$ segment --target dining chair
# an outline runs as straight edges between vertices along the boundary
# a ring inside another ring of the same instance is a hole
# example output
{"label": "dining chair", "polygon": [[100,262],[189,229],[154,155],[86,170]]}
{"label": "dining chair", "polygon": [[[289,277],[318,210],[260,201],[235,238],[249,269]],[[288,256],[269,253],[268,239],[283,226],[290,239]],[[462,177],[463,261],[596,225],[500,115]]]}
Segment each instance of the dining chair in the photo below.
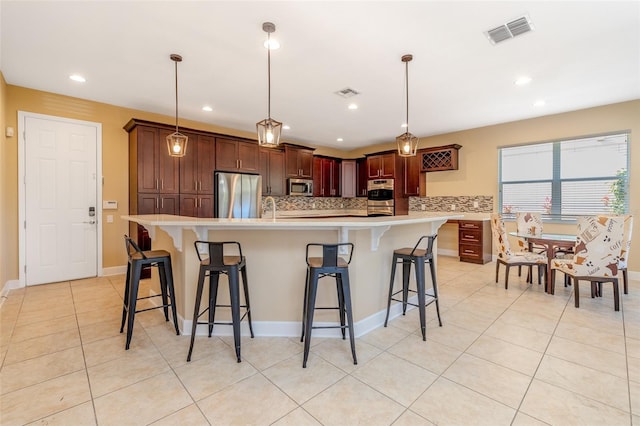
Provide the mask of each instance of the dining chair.
{"label": "dining chair", "polygon": [[546,282],[547,259],[546,254],[542,254],[526,251],[511,251],[506,228],[500,214],[494,213],[490,215],[493,240],[498,252],[496,266],[496,283],[498,282],[499,270],[500,264],[504,264],[506,269],[505,272],[505,289],[508,289],[509,270],[511,266],[537,266],[539,276],[544,272]]}
{"label": "dining chair", "polygon": [[631,244],[633,221],[633,215],[626,215],[624,218],[624,229],[621,253],[619,262],[618,263],[618,270],[622,272],[623,280],[623,288],[624,294],[628,294],[628,276],[627,267],[629,255]]}
{"label": "dining chair", "polygon": [[577,219],[577,237],[574,252],[573,259],[551,259],[550,293],[554,294],[554,281],[556,271],[560,271],[573,280],[574,290],[575,307],[579,309],[579,281],[583,280],[591,282],[591,295],[599,293],[599,287],[606,282],[612,282],[614,297],[614,310],[619,311],[619,305],[618,266],[621,256],[625,216],[611,216],[600,215],[596,216],[582,216]]}
{"label": "dining chair", "polygon": [[[533,245],[530,250],[529,245],[526,237],[538,237],[542,235],[543,224],[541,214],[534,212],[516,212],[515,216],[516,220],[516,230],[518,235],[525,238],[517,238],[519,250],[523,252],[530,251],[537,253],[542,253],[546,251],[545,247]],[[527,281],[533,280],[532,273],[532,268],[530,265]],[[518,268],[518,276],[521,276],[521,265]]]}

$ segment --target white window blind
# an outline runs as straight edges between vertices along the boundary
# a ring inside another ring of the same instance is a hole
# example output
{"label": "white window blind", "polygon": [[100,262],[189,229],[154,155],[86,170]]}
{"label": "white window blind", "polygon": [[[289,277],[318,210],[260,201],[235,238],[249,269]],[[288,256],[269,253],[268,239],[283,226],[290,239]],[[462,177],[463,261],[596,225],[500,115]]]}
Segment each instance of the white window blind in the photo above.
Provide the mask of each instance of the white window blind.
{"label": "white window blind", "polygon": [[605,214],[623,214],[628,212],[628,167],[629,133],[617,133],[601,136],[499,148],[499,188],[500,192],[499,203],[500,211],[507,216],[518,211],[538,212],[552,219],[570,219],[580,215]]}

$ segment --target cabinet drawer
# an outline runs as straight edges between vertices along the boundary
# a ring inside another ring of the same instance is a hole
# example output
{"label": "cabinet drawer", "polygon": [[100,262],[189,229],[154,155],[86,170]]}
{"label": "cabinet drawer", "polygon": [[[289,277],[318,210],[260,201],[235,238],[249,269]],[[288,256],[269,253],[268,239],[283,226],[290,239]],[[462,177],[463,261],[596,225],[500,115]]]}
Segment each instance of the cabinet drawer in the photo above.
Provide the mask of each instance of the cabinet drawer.
{"label": "cabinet drawer", "polygon": [[459,231],[459,237],[460,243],[478,244],[481,243],[483,237],[482,230],[476,229],[462,229],[462,227]]}
{"label": "cabinet drawer", "polygon": [[482,248],[481,246],[464,244],[459,244],[459,255],[461,258],[465,258],[482,259],[483,255]]}
{"label": "cabinet drawer", "polygon": [[460,231],[465,230],[473,229],[480,230],[482,229],[482,221],[467,221],[461,220],[459,221],[458,222]]}

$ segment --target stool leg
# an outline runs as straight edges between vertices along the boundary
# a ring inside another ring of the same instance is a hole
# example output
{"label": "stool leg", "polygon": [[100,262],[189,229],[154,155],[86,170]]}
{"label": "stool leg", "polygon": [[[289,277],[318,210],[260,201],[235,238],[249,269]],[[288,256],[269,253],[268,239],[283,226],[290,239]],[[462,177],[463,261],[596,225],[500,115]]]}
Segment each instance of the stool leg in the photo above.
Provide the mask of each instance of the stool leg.
{"label": "stool leg", "polygon": [[252,327],[251,311],[249,297],[248,283],[247,279],[246,264],[241,269],[241,273],[243,284],[244,295],[245,299],[247,316],[248,322],[251,338],[254,338],[254,335]]}
{"label": "stool leg", "polygon": [[217,301],[217,297],[219,280],[220,273],[217,271],[209,271],[209,298],[208,321],[208,337],[211,337],[214,325],[215,317],[215,313]]}
{"label": "stool leg", "polygon": [[442,323],[440,314],[439,303],[439,299],[437,285],[436,276],[436,272],[435,268],[434,259],[429,259],[428,262],[429,263],[431,276],[436,308],[439,324],[440,327],[442,327]]}
{"label": "stool leg", "polygon": [[349,276],[348,271],[344,273],[340,273],[342,285],[344,301],[348,324],[350,340],[351,350],[354,362],[354,365],[357,365],[357,360],[355,348],[355,340],[353,324],[352,307],[351,299],[350,294],[350,287]]}
{"label": "stool leg", "polygon": [[201,267],[199,274],[196,293],[196,299],[194,309],[192,325],[190,345],[187,358],[187,362],[190,362],[194,344],[199,313],[203,290],[205,277],[205,272]]}
{"label": "stool leg", "polygon": [[167,275],[165,267],[165,261],[161,261],[154,264],[158,267],[160,285],[161,295],[163,305],[163,309],[166,321],[169,321],[168,312]]}
{"label": "stool leg", "polygon": [[390,305],[392,300],[394,283],[395,274],[396,270],[397,258],[395,254],[394,253],[393,259],[389,288],[389,292],[387,309],[385,321],[384,326],[387,327],[389,317],[390,309]]}
{"label": "stool leg", "polygon": [[240,312],[238,268],[234,267],[229,269],[228,273],[228,277],[230,296],[230,300],[232,316],[232,323],[233,329],[235,350],[237,358],[237,362],[241,362],[240,345]]}
{"label": "stool leg", "polygon": [[342,273],[336,273],[335,275],[337,291],[338,299],[338,307],[340,320],[341,330],[343,341],[346,337],[345,316],[345,305],[343,285],[342,278]]}
{"label": "stool leg", "polygon": [[309,285],[310,277],[310,271],[308,267],[307,270],[307,274],[306,272],[303,304],[302,327],[300,343],[304,341],[305,333],[306,322],[307,302]]}
{"label": "stool leg", "polygon": [[[176,335],[180,335],[177,316],[177,307],[175,294],[175,290],[173,280],[171,260],[170,261],[170,257],[164,264],[164,271],[166,282],[166,290],[168,294],[169,299],[172,312],[172,317],[173,321],[176,331]],[[165,311],[165,317],[167,314],[165,309]]]}
{"label": "stool leg", "polygon": [[407,303],[408,302],[409,284],[411,265],[411,261],[407,260],[408,259],[403,259],[403,267],[402,290],[402,309],[403,315],[406,315]]}
{"label": "stool leg", "polygon": [[306,301],[306,309],[305,328],[304,335],[305,333],[303,362],[303,368],[307,368],[306,367],[310,346],[311,334],[314,312],[318,280],[318,274],[314,268],[310,268],[309,277],[309,286]]}
{"label": "stool leg", "polygon": [[128,350],[130,345],[130,342],[132,337],[137,298],[140,278],[142,270],[142,266],[141,262],[134,262],[132,274],[130,280],[130,284],[128,302],[127,332],[125,349]]}
{"label": "stool leg", "polygon": [[416,283],[418,299],[418,305],[420,320],[421,331],[423,339],[423,341],[426,341],[426,322],[425,305],[426,301],[425,294],[425,282],[424,259],[423,257],[415,257],[415,271]]}
{"label": "stool leg", "polygon": [[125,323],[127,314],[129,297],[130,285],[131,266],[131,262],[128,262],[125,281],[125,288],[123,298],[123,304],[122,319],[121,324],[120,333],[123,333]]}

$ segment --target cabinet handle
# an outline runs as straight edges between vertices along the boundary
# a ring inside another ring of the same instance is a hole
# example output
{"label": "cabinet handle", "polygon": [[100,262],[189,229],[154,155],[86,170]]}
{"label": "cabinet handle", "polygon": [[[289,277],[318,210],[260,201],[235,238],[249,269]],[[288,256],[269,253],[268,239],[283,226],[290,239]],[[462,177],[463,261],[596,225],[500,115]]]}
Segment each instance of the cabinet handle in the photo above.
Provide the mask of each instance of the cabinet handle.
{"label": "cabinet handle", "polygon": [[165,189],[164,188],[163,179],[160,180],[161,186],[161,190]]}
{"label": "cabinet handle", "polygon": [[197,206],[201,208],[202,206],[202,200],[200,197],[199,202],[199,206]]}
{"label": "cabinet handle", "polygon": [[198,182],[196,181],[194,181],[194,190],[196,190],[197,192],[198,188]]}
{"label": "cabinet handle", "polygon": [[241,170],[242,166],[242,160],[239,160],[239,167]]}
{"label": "cabinet handle", "polygon": [[162,198],[161,201],[161,209],[164,209],[164,198]]}
{"label": "cabinet handle", "polygon": [[159,200],[160,199],[156,198],[156,210],[159,210]]}
{"label": "cabinet handle", "polygon": [[155,189],[158,190],[159,188],[159,183],[158,179],[156,179],[155,184]]}
{"label": "cabinet handle", "polygon": [[474,251],[472,250],[465,249],[464,252],[467,253],[474,253]]}

